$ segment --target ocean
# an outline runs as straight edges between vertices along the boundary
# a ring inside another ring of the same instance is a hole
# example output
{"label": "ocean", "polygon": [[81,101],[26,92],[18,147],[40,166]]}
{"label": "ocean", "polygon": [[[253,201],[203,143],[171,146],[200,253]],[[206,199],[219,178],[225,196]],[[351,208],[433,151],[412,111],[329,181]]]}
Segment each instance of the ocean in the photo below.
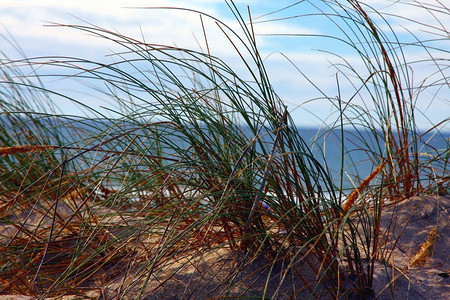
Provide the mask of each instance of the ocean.
{"label": "ocean", "polygon": [[[16,138],[15,144],[30,144],[30,138],[26,136],[25,132],[33,132],[35,143],[62,145],[70,149],[67,158],[71,155],[80,155],[69,165],[77,169],[109,162],[98,150],[119,151],[157,155],[166,158],[176,158],[176,154],[172,151],[174,144],[181,149],[187,149],[191,146],[186,138],[165,123],[158,127],[146,125],[138,122],[98,119],[67,118],[63,120],[52,117],[43,117],[37,121],[17,116],[13,118],[3,115],[0,120],[0,130]],[[365,129],[324,130],[320,128],[304,127],[297,127],[297,132],[304,141],[313,157],[328,171],[335,185],[350,189],[356,185],[369,175],[378,164],[373,158],[387,157],[388,153],[382,140],[384,135],[381,131],[377,132],[378,142],[372,132]],[[450,131],[439,132],[434,131],[423,134],[416,134],[417,142],[410,145],[409,149],[411,153],[417,152],[419,159],[423,165],[423,180],[428,180],[433,169],[444,176],[449,154]],[[243,141],[249,141],[256,135],[247,127],[239,127],[244,137]],[[271,149],[270,143],[274,141],[274,135],[258,132],[270,145],[266,148]],[[222,135],[223,143],[233,143],[233,139],[226,142]],[[135,168],[145,168],[145,165],[136,165]],[[156,146],[161,147],[162,151],[157,151]],[[91,149],[83,153],[79,148],[84,150]],[[411,134],[410,141],[415,139]],[[244,151],[244,147],[236,148]],[[161,140],[155,139],[157,135]]]}

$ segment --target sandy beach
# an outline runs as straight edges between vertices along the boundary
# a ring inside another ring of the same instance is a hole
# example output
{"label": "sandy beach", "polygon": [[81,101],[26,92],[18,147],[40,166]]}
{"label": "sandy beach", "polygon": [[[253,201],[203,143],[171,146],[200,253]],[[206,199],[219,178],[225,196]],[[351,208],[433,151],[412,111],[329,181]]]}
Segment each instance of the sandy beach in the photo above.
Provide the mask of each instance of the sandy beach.
{"label": "sandy beach", "polygon": [[[421,196],[385,205],[381,225],[383,234],[381,240],[384,250],[375,264],[374,279],[374,295],[367,294],[365,299],[450,299],[449,258],[449,218],[450,196]],[[305,282],[285,273],[286,266],[283,261],[273,264],[262,257],[253,258],[251,261],[227,248],[215,249],[194,258],[187,256],[172,264],[172,268],[149,278],[150,282],[142,299],[237,299],[241,297],[248,299],[260,299],[263,294],[272,299],[306,299],[311,293],[305,286]],[[116,295],[122,284],[136,279],[130,273],[126,278],[116,273],[112,280],[99,283],[86,293],[84,299],[117,299]],[[295,268],[298,272],[302,272],[302,280],[309,278],[313,281],[315,275],[304,262],[300,262]],[[0,299],[11,300],[29,300],[38,298],[22,295],[1,295]],[[130,286],[126,299],[135,299],[139,296],[138,288]],[[79,295],[67,295],[63,297],[47,299],[80,299]],[[291,294],[295,285],[296,294]],[[356,297],[351,299],[364,299]]]}

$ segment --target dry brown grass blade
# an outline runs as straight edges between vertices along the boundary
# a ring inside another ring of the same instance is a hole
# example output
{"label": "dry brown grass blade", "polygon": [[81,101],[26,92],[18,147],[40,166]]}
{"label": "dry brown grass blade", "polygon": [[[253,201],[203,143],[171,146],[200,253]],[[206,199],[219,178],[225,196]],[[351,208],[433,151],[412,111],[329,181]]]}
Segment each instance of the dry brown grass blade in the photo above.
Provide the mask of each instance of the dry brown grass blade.
{"label": "dry brown grass blade", "polygon": [[436,228],[433,228],[429,233],[425,242],[421,244],[419,249],[418,251],[412,260],[411,264],[409,265],[412,267],[417,267],[423,265],[426,261],[428,254],[429,256],[430,249],[434,246],[436,238]]}
{"label": "dry brown grass blade", "polygon": [[0,217],[2,217],[4,215],[8,208],[9,208],[14,204],[16,203],[18,198],[16,197],[15,197],[11,199],[4,204],[0,206]]}
{"label": "dry brown grass blade", "polygon": [[39,152],[37,151],[52,150],[58,148],[58,147],[50,145],[14,145],[16,146],[6,147],[0,148],[0,156],[12,155],[13,154],[20,153]]}
{"label": "dry brown grass blade", "polygon": [[378,166],[369,176],[365,178],[357,188],[353,190],[351,194],[348,197],[342,208],[345,213],[347,213],[354,204],[356,200],[363,190],[368,186],[375,176],[376,176],[382,171],[385,166],[387,162],[384,162]]}

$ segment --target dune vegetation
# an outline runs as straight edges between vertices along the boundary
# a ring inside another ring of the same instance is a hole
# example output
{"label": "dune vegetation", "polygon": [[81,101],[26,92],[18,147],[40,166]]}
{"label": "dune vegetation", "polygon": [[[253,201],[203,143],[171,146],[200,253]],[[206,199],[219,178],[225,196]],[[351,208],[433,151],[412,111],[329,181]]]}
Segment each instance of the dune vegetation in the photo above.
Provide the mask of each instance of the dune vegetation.
{"label": "dune vegetation", "polygon": [[[213,19],[223,32],[223,38],[233,45],[245,69],[236,70],[219,57],[209,53],[207,35],[205,51],[141,41],[92,25],[58,25],[64,30],[79,30],[115,42],[123,48],[108,65],[81,57],[27,57],[20,60],[1,57],[0,103],[0,294],[20,294],[43,298],[75,295],[81,298],[111,299],[164,298],[164,290],[182,281],[184,289],[177,289],[177,297],[280,299],[292,298],[361,299],[374,297],[374,263],[386,261],[392,248],[379,224],[386,204],[419,195],[448,193],[448,119],[434,125],[425,132],[418,129],[415,118],[419,113],[415,100],[421,92],[449,90],[448,48],[436,49],[435,40],[448,41],[450,37],[444,21],[433,41],[419,40],[404,45],[384,17],[362,1],[321,1],[327,11],[317,10],[316,17],[332,20],[345,38],[340,41],[357,53],[365,69],[356,68],[344,57],[338,57],[336,84],[352,83],[354,95],[343,99],[338,90],[333,96],[319,90],[320,97],[306,101],[323,101],[338,112],[330,122],[325,122],[314,140],[305,139],[286,105],[274,89],[257,44],[250,11],[239,10],[230,0],[229,7],[241,27],[234,29],[213,16],[197,11],[202,19]],[[74,79],[103,87],[103,93],[114,106],[101,110],[73,97],[49,89],[40,81],[46,76]],[[421,48],[430,55],[424,62],[432,66],[429,82],[413,85],[411,65],[403,53],[405,46]],[[337,176],[328,169],[326,151],[320,151],[320,139],[332,135],[337,138],[343,165]],[[356,144],[370,166],[370,174],[354,174],[349,186],[345,159]],[[54,97],[75,103],[86,112],[85,116],[60,113]],[[430,14],[450,16],[448,8],[410,2]],[[429,143],[430,136],[446,145],[437,149]],[[366,105],[354,104],[356,98],[363,98]],[[41,73],[46,67],[53,71],[51,75]]]}

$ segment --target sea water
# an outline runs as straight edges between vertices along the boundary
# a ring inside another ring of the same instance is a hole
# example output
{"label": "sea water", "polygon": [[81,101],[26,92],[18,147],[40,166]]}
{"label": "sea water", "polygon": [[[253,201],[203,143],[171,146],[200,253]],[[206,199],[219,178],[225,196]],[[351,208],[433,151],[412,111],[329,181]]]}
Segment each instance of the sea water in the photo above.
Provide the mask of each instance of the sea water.
{"label": "sea water", "polygon": [[[121,153],[135,153],[131,157],[141,154],[147,154],[161,156],[161,160],[177,159],[177,154],[171,150],[171,146],[175,145],[181,149],[188,149],[191,145],[172,126],[149,127],[145,124],[101,119],[57,119],[53,117],[43,118],[37,123],[22,117],[18,124],[17,118],[12,121],[3,116],[1,120],[2,130],[20,132],[20,126],[26,126],[28,131],[33,131],[37,138],[44,143],[55,143],[70,148],[66,153],[66,157],[71,163],[65,166],[69,168],[81,169],[94,166],[106,169],[117,165],[114,159],[119,157]],[[325,130],[318,128],[311,128],[297,127],[297,133],[307,146],[311,156],[328,172],[335,186],[347,189],[353,188],[371,173],[388,154],[384,141],[384,135],[381,131],[376,133],[363,129]],[[441,176],[445,176],[445,169],[448,162],[450,137],[450,131],[441,131],[422,134],[418,133],[414,136],[409,135],[409,143],[413,140],[418,141],[410,144],[408,148],[410,153],[417,152],[419,160],[429,163],[422,168],[424,174],[422,180],[429,180],[430,173],[437,171]],[[256,138],[268,143],[266,149],[272,149],[275,138],[276,132],[253,131],[244,126],[240,126],[239,131],[246,137],[242,140],[249,142]],[[128,164],[130,168],[145,169],[145,159],[141,165],[132,162]],[[19,136],[15,144],[21,144]],[[105,160],[106,155],[110,155],[110,159]],[[207,134],[216,135],[216,133],[207,132]],[[156,142],[162,136],[161,143]],[[164,150],[158,152],[158,146]],[[233,143],[232,139],[226,143]],[[39,138],[41,134],[45,139]],[[242,146],[241,151],[246,151]],[[116,151],[114,156],[111,151]],[[259,147],[255,142],[255,147]]]}

